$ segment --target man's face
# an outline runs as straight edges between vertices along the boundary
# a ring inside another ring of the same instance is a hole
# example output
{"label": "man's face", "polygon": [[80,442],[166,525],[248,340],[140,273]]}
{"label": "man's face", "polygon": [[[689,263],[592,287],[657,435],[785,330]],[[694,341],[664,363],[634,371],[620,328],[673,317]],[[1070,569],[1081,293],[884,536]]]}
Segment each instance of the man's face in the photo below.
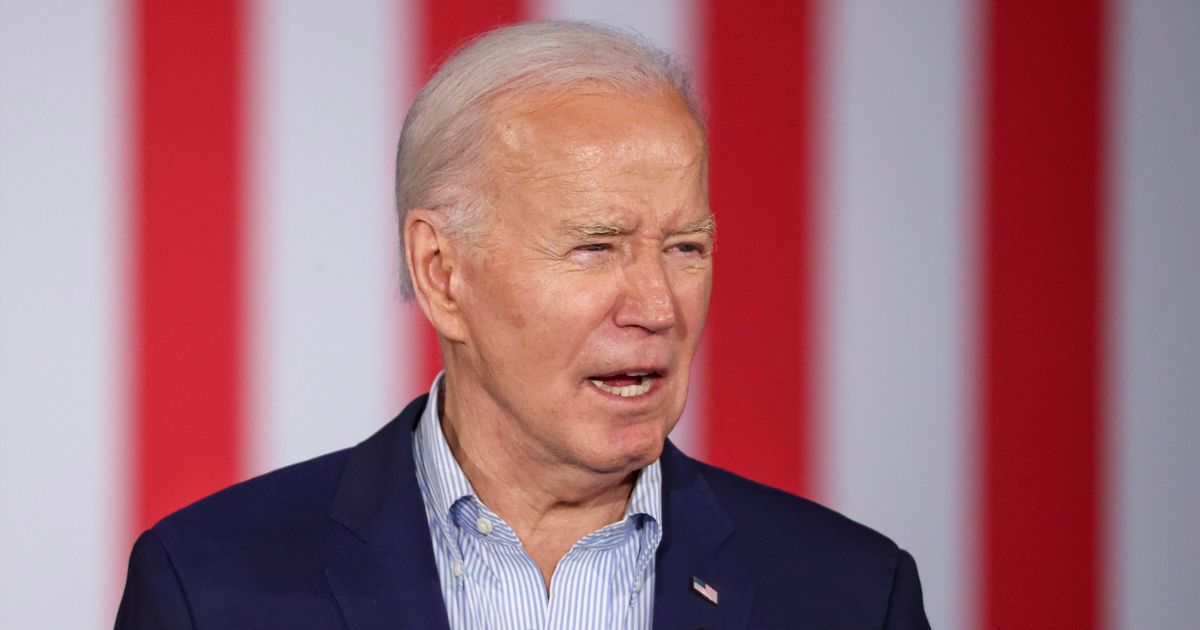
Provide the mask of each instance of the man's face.
{"label": "man's face", "polygon": [[713,239],[704,183],[704,143],[700,128],[674,93],[628,96],[578,90],[562,96],[526,99],[502,109],[497,115],[488,166],[495,179],[495,203],[478,247],[463,260],[458,291],[468,338],[462,348],[469,379],[486,394],[484,403],[506,420],[507,439],[533,462],[568,465],[596,472],[628,471],[652,462],[683,410],[692,360],[704,322],[711,288]]}

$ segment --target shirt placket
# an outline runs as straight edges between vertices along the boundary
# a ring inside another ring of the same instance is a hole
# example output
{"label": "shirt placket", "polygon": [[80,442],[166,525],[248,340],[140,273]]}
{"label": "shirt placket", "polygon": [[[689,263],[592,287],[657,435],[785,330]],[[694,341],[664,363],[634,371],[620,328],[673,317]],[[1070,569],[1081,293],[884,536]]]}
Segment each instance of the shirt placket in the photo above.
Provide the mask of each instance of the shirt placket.
{"label": "shirt placket", "polygon": [[461,515],[459,523],[462,533],[464,547],[470,549],[467,567],[476,596],[472,607],[477,621],[472,628],[511,628],[525,630],[546,628],[547,606],[542,585],[540,570],[516,540],[515,533],[497,516],[474,499],[470,511]]}
{"label": "shirt placket", "polygon": [[632,628],[632,613],[639,603],[643,603],[650,598],[653,590],[653,578],[650,574],[650,569],[654,554],[657,549],[660,532],[657,522],[647,516],[639,515],[639,526],[636,531],[636,558],[632,573],[633,579],[630,596],[624,608],[624,615],[622,627]]}

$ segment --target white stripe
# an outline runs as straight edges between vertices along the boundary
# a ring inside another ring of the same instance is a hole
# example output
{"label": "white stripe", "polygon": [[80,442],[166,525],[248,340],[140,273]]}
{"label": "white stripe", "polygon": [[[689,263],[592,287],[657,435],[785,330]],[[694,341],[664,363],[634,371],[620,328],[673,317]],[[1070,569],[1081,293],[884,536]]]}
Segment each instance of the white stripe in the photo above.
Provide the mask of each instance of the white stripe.
{"label": "white stripe", "polygon": [[1111,382],[1114,444],[1111,452],[1113,536],[1112,628],[1194,628],[1200,615],[1200,544],[1196,543],[1200,524],[1200,459],[1196,454],[1200,436],[1200,208],[1200,3],[1136,1],[1115,4],[1113,24],[1113,209],[1112,220],[1113,265]]}
{"label": "white stripe", "polygon": [[[651,2],[643,0],[532,0],[531,15],[533,19],[585,20],[598,21],[618,27],[631,28],[645,36],[659,48],[687,62],[699,73],[700,52],[701,12],[697,4],[688,0],[667,0]],[[706,374],[702,353],[693,363],[688,400],[683,416],[670,436],[673,442],[686,453],[694,457],[703,457],[704,431],[704,413]]]}
{"label": "white stripe", "polygon": [[645,36],[658,47],[669,53],[679,55],[690,59],[697,46],[697,34],[696,21],[699,9],[695,2],[688,0],[662,0],[651,2],[644,0],[531,0],[532,14],[536,19],[593,20],[621,27],[631,28]]}
{"label": "white stripe", "polygon": [[124,348],[125,159],[123,142],[126,75],[122,75],[124,25],[120,2],[37,2],[2,0],[0,4],[0,568],[0,628],[111,628],[127,544],[123,536],[125,505],[121,492],[125,379]]}
{"label": "white stripe", "polygon": [[970,568],[972,492],[971,319],[973,264],[971,205],[975,16],[965,3],[949,0],[914,3],[856,2],[826,2],[819,59],[828,59],[822,106],[828,136],[819,163],[822,170],[822,312],[823,350],[821,418],[823,498],[848,515],[885,533],[914,553],[921,571],[928,615],[933,627],[967,628],[973,587]]}
{"label": "white stripe", "polygon": [[252,59],[252,116],[251,219],[247,257],[251,264],[247,299],[251,305],[248,438],[252,473],[356,443],[396,413],[398,333],[403,327],[395,291],[395,224],[391,203],[393,146],[400,126],[400,103],[407,81],[395,41],[401,20],[392,2],[381,0],[345,4],[264,0],[258,3],[250,32]]}

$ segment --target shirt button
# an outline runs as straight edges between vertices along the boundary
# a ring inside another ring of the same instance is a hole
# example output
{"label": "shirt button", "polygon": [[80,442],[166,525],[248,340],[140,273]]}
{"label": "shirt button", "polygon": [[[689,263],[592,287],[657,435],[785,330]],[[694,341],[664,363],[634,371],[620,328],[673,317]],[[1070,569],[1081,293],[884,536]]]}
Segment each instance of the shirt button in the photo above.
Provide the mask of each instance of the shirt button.
{"label": "shirt button", "polygon": [[643,585],[643,581],[639,578],[634,582],[633,587],[633,592],[638,593],[642,589]]}
{"label": "shirt button", "polygon": [[461,563],[458,559],[454,559],[452,563],[452,572],[455,577],[460,577],[463,572],[463,568]]}
{"label": "shirt button", "polygon": [[486,536],[493,532],[493,525],[486,517],[479,517],[476,522],[477,531]]}

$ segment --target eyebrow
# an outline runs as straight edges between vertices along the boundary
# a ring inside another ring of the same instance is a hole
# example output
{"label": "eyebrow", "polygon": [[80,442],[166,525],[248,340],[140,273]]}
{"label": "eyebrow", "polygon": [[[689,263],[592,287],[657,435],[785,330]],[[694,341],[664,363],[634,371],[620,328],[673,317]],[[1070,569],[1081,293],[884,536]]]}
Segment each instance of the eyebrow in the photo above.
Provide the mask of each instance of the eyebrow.
{"label": "eyebrow", "polygon": [[[633,229],[621,225],[605,223],[569,223],[564,226],[565,233],[572,236],[585,238],[625,236],[633,233]],[[669,231],[666,236],[671,236],[700,233],[714,235],[716,227],[715,219],[710,215],[702,219],[688,223],[678,228]]]}
{"label": "eyebrow", "polygon": [[586,238],[622,236],[631,234],[633,230],[627,227],[624,227],[613,224],[597,223],[568,223],[564,227],[566,233],[571,236]]}
{"label": "eyebrow", "polygon": [[716,224],[714,217],[710,214],[704,218],[684,225],[677,229],[669,231],[668,236],[687,234],[693,234],[702,233],[715,236]]}

